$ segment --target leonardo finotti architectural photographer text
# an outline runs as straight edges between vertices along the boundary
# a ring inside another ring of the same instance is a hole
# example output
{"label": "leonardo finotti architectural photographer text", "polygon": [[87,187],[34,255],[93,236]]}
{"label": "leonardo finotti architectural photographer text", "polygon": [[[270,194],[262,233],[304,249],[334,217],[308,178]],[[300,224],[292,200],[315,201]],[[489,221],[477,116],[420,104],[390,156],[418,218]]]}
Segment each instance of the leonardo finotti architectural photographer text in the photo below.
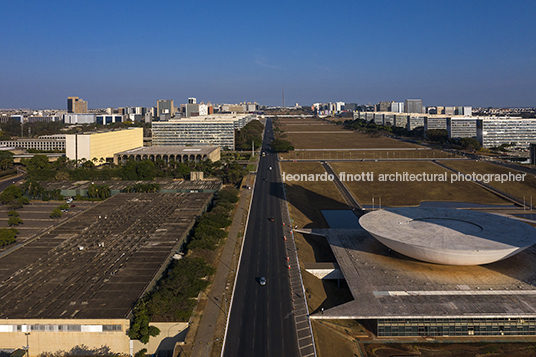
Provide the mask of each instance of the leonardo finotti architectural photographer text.
{"label": "leonardo finotti architectural photographer text", "polygon": [[[371,182],[376,180],[380,182],[451,182],[478,181],[485,183],[496,182],[517,182],[524,181],[526,174],[516,174],[512,173],[504,174],[482,174],[474,172],[470,174],[456,173],[428,173],[424,172],[417,174],[405,172],[383,173],[375,175],[374,172],[349,173],[342,172],[337,175],[339,180],[345,182],[362,181]],[[288,174],[283,171],[282,176],[283,182],[302,181],[335,181],[335,176],[326,172],[321,174]]]}

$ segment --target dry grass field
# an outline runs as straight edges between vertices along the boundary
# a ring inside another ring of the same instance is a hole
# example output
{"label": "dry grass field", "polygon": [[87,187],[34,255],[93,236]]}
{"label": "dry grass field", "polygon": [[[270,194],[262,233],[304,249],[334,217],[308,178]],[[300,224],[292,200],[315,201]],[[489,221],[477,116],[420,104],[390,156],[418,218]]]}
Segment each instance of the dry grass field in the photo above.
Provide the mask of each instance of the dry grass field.
{"label": "dry grass field", "polygon": [[[521,199],[521,201],[525,195],[526,200],[530,203],[530,198],[532,195],[533,204],[536,204],[536,178],[532,175],[527,174],[524,178],[524,180],[519,182],[511,181],[502,182],[492,181],[488,183],[491,186],[508,193]],[[473,172],[477,174],[509,174],[507,173],[518,174],[522,172],[484,162],[474,161],[454,161],[452,162],[444,162],[447,166],[467,174],[472,174]]]}
{"label": "dry grass field", "polygon": [[[377,204],[380,197],[383,206],[416,206],[425,201],[445,201],[505,205],[511,203],[470,182],[450,182],[450,172],[430,162],[392,162],[380,161],[378,162],[335,162],[331,164],[336,173],[344,172],[354,174],[374,172],[374,180],[369,182],[363,181],[345,182],[346,186],[350,189],[359,202],[364,205],[371,205],[374,197]],[[379,174],[393,174],[397,172],[412,174],[443,174],[447,172],[448,182],[426,182],[422,181],[386,182],[379,181]]]}
{"label": "dry grass field", "polygon": [[312,320],[312,325],[318,357],[362,356],[355,339],[365,334],[363,327],[354,320]]}
{"label": "dry grass field", "polygon": [[339,150],[303,151],[294,151],[286,153],[280,153],[279,156],[282,159],[286,159],[295,160],[300,159],[323,160],[334,159],[338,160],[351,159],[358,160],[405,159],[411,160],[429,158],[433,159],[446,158],[451,158],[456,157],[449,153],[434,149],[426,150],[367,150],[365,149],[361,150],[347,150],[343,151]]}
{"label": "dry grass field", "polygon": [[[308,182],[299,181],[301,182],[286,182],[286,191],[290,214],[294,225],[298,225],[298,227],[317,228],[329,228],[321,212],[322,209],[349,209],[333,182],[328,181]],[[282,162],[281,167],[282,173],[291,174],[323,174],[325,171],[319,163],[292,163]]]}
{"label": "dry grass field", "polygon": [[340,133],[326,133],[288,134],[285,139],[291,142],[296,149],[330,149],[334,150],[339,149],[362,148],[401,148],[420,147],[417,145],[382,136],[378,137],[373,137],[369,135],[358,133],[352,133],[348,131],[343,131]]}
{"label": "dry grass field", "polygon": [[[378,137],[374,137],[365,134],[357,133],[342,129],[340,126],[318,119],[306,118],[308,119],[294,119],[281,118],[276,121],[276,126],[286,132],[286,140],[290,141],[296,149],[333,149],[366,148],[397,148],[420,147],[417,145],[382,136]],[[318,133],[287,133],[291,131],[318,131]],[[323,133],[323,132],[341,131],[339,133]]]}
{"label": "dry grass field", "polygon": [[340,126],[327,123],[319,123],[317,124],[288,124],[279,126],[280,129],[285,132],[304,131],[322,132],[327,131],[347,131]]}

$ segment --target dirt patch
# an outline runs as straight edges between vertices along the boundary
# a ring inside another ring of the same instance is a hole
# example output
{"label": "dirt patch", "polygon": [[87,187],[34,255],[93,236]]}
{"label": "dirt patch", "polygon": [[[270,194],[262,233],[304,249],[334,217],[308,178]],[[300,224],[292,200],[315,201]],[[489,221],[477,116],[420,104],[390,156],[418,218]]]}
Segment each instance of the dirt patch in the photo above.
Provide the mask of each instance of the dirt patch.
{"label": "dirt patch", "polygon": [[361,354],[358,346],[354,339],[349,335],[343,335],[336,333],[326,321],[312,320],[311,323],[315,340],[316,351],[319,357],[330,357],[353,356],[361,356]]}
{"label": "dirt patch", "polygon": [[[333,182],[329,181],[300,181],[298,182],[289,182],[285,185],[290,214],[293,226],[312,228],[327,228],[329,227],[320,210],[326,210],[349,209]],[[319,163],[281,163],[281,171],[287,174],[323,174],[326,172]]]}
{"label": "dirt patch", "polygon": [[280,153],[279,155],[280,159],[295,160],[301,159],[302,160],[382,160],[401,159],[405,160],[426,159],[455,158],[453,154],[437,150],[387,150],[349,149],[344,151],[342,150],[300,151],[294,151],[286,153]]}
{"label": "dirt patch", "polygon": [[[527,174],[522,181],[506,181],[502,183],[495,180],[488,182],[489,185],[517,197],[522,200],[523,200],[524,195],[529,205],[531,195],[533,199],[533,205],[536,205],[536,176]],[[513,175],[525,174],[519,171],[484,162],[476,161],[450,161],[444,163],[448,166],[466,174],[470,174],[474,173],[483,175],[486,174],[499,175],[512,173]]]}
{"label": "dirt patch", "polygon": [[368,135],[355,132],[349,135],[347,132],[336,133],[320,133],[295,134],[289,133],[285,139],[291,142],[296,149],[333,149],[366,148],[404,148],[419,147],[418,145],[390,138],[383,136],[375,137]]}
{"label": "dirt patch", "polygon": [[493,356],[535,356],[535,345],[531,343],[506,343],[502,344],[494,343],[433,343],[426,344],[420,343],[415,344],[377,343],[365,344],[366,348],[366,356],[382,357],[403,356],[446,357]]}
{"label": "dirt patch", "polygon": [[[356,174],[372,172],[374,176],[374,181],[346,181],[345,183],[360,203],[367,206],[372,205],[373,198],[377,207],[380,197],[382,206],[416,206],[425,201],[444,201],[504,205],[511,203],[503,199],[471,182],[450,182],[451,172],[431,162],[381,162],[335,162],[331,164],[337,175],[341,172]],[[402,181],[396,182],[380,181],[380,175],[398,173],[437,175],[447,173],[447,181]]]}
{"label": "dirt patch", "polygon": [[340,126],[327,123],[306,123],[308,124],[300,123],[294,123],[288,124],[278,126],[283,132],[302,131],[316,131],[320,132],[327,131],[342,131],[346,130]]}

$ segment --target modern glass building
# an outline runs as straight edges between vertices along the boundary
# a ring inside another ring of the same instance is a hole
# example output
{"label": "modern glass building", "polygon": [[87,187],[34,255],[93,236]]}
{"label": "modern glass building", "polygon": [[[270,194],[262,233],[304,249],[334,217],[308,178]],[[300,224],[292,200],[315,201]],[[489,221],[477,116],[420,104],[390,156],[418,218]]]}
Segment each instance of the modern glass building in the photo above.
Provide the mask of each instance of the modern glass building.
{"label": "modern glass building", "polygon": [[431,317],[429,318],[386,318],[377,320],[377,337],[410,336],[497,336],[509,335],[513,336],[532,335],[536,335],[536,317],[455,317],[441,318]]}

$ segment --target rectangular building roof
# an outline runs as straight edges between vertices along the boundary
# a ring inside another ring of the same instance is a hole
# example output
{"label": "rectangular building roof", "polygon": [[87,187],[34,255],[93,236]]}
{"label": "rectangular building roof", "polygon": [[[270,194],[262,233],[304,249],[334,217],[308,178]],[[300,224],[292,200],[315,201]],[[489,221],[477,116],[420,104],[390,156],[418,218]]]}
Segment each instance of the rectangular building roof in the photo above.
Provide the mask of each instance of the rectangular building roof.
{"label": "rectangular building roof", "polygon": [[119,194],[78,215],[49,231],[38,236],[14,251],[0,256],[0,319],[73,318],[87,319],[110,318],[126,318],[138,299],[154,282],[167,265],[170,259],[213,195],[205,193],[183,194]]}
{"label": "rectangular building roof", "polygon": [[363,229],[314,229],[313,232],[326,236],[342,272],[355,300],[324,311],[323,315],[311,316],[317,318],[379,319],[384,318],[407,318],[490,317],[536,317],[536,248],[532,247],[508,259],[491,264],[480,266],[452,266],[432,264],[418,261],[395,252],[380,243]]}

